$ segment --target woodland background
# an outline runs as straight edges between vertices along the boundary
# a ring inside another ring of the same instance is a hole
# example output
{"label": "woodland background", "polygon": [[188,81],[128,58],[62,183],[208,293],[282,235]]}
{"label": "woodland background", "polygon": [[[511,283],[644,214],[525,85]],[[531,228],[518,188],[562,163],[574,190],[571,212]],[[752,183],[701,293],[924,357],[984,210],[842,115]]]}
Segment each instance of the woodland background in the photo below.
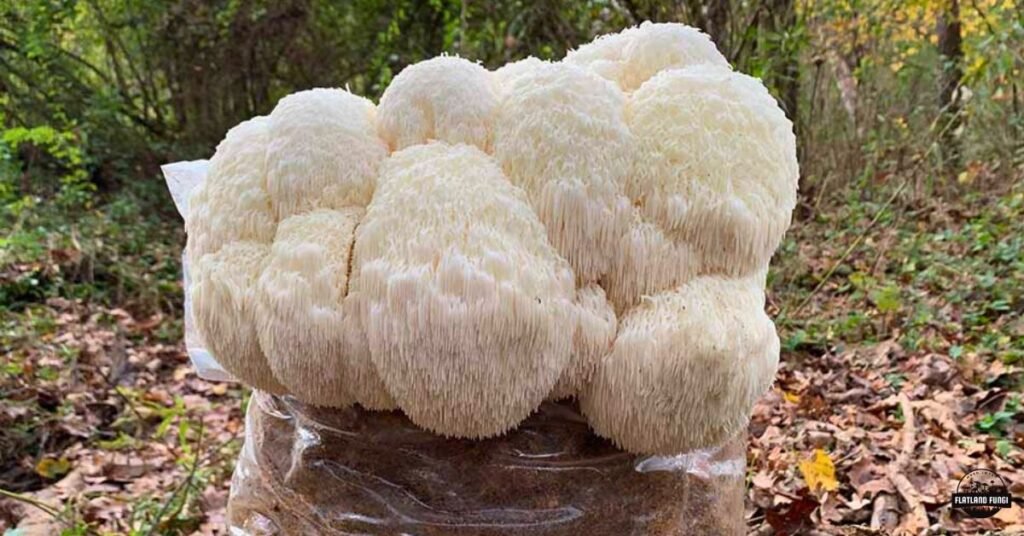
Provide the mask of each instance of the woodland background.
{"label": "woodland background", "polygon": [[[706,29],[737,69],[762,78],[796,125],[802,169],[800,200],[793,226],[773,263],[769,302],[785,346],[778,382],[757,407],[750,427],[748,524],[755,533],[909,534],[1024,530],[1024,413],[1020,400],[1024,347],[1024,5],[1010,0],[592,0],[588,1],[372,0],[0,0],[0,352],[0,529],[6,534],[180,534],[221,532],[229,475],[239,447],[246,394],[239,386],[201,381],[190,368],[182,347],[181,224],[158,172],[162,162],[208,157],[229,126],[269,109],[287,92],[318,86],[344,86],[375,99],[404,65],[448,51],[494,67],[530,54],[555,59],[592,37],[646,20],[684,22]],[[947,505],[958,478],[974,467],[994,468],[1010,485],[1017,502],[989,520],[966,520]]]}

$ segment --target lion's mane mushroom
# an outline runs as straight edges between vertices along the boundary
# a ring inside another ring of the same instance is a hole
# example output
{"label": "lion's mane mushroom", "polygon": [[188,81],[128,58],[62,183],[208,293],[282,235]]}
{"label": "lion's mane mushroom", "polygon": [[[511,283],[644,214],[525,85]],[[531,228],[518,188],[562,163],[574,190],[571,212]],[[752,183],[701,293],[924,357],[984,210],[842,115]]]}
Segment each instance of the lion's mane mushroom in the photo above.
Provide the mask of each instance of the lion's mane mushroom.
{"label": "lion's mane mushroom", "polygon": [[773,324],[764,311],[763,279],[757,276],[743,279],[725,279],[715,276],[696,278],[678,289],[651,296],[623,318],[611,352],[599,364],[593,380],[581,398],[581,407],[594,429],[626,450],[648,453],[673,454],[720,443],[729,439],[746,426],[753,403],[770,385],[778,362],[779,341]]}
{"label": "lion's mane mushroom", "polygon": [[338,89],[313,89],[284,97],[270,115],[242,123],[230,131],[212,158],[208,178],[190,200],[188,255],[196,264],[192,295],[197,327],[218,360],[231,374],[256,387],[283,394],[288,389],[305,402],[343,406],[355,401],[372,408],[394,408],[375,373],[368,355],[348,348],[364,348],[357,324],[343,314],[354,230],[373,192],[378,167],[387,155],[387,148],[376,134],[375,108],[369,101]]}
{"label": "lion's mane mushroom", "polygon": [[582,46],[559,63],[528,58],[492,71],[457,57],[440,57],[408,66],[385,88],[380,107],[340,89],[316,89],[282,98],[270,115],[242,123],[227,134],[210,163],[210,176],[191,198],[187,253],[196,270],[191,294],[200,334],[226,370],[256,387],[319,405],[403,410],[413,422],[444,435],[472,438],[492,437],[513,428],[544,400],[576,396],[596,432],[633,452],[667,454],[718,444],[743,429],[754,400],[770,383],[778,359],[779,341],[764,309],[765,273],[795,206],[798,171],[792,126],[759,80],[734,72],[706,34],[680,24],[644,24]]}
{"label": "lion's mane mushroom", "polygon": [[208,177],[190,197],[189,216],[186,222],[188,258],[196,262],[207,254],[217,252],[226,244],[238,241],[266,243],[273,238],[276,227],[276,220],[272,211],[269,196],[264,186],[266,171],[264,155],[268,136],[267,117],[255,117],[236,126],[229,130],[210,161]]}
{"label": "lion's mane mushroom", "polygon": [[188,235],[187,254],[193,266],[191,297],[194,318],[204,341],[223,366],[236,377],[258,388],[279,394],[287,391],[274,377],[260,348],[253,323],[252,286],[259,272],[276,224],[263,183],[265,175],[264,154],[267,137],[267,118],[258,117],[239,124],[228,132],[210,162],[209,178],[190,197],[190,211],[186,226]]}
{"label": "lion's mane mushroom", "polygon": [[633,163],[634,142],[623,115],[626,99],[612,84],[581,68],[561,63],[529,65],[528,70],[506,78],[511,82],[505,89],[495,129],[495,156],[512,182],[525,190],[553,245],[570,263],[581,281],[593,282],[609,270],[619,237],[628,229],[632,207],[624,192],[624,185]]}
{"label": "lion's mane mushroom", "polygon": [[614,82],[625,92],[634,91],[659,72],[702,64],[710,64],[728,68],[728,62],[717,49],[708,35],[694,28],[680,24],[645,22],[639,26],[627,29],[619,33],[603,36],[567,54],[565,62],[586,67],[605,78]]}
{"label": "lion's mane mushroom", "polygon": [[274,376],[260,347],[256,332],[253,293],[256,279],[259,275],[269,248],[264,244],[240,241],[227,244],[215,252],[201,257],[194,267],[192,294],[193,311],[204,340],[222,365],[235,376],[255,387],[277,394],[284,394],[288,391]]}
{"label": "lion's mane mushroom", "polygon": [[571,270],[547,242],[543,228],[520,190],[510,184],[492,158],[472,146],[435,143],[411,147],[395,154],[386,163],[376,193],[357,232],[353,284],[362,301],[361,311],[372,359],[393,398],[414,423],[442,434],[475,438],[499,434],[518,424],[547,396],[569,361],[573,332],[564,328],[572,319],[573,279]]}
{"label": "lion's mane mushroom", "polygon": [[495,89],[498,93],[499,99],[510,92],[516,82],[520,77],[528,74],[537,69],[551,63],[531,56],[526,58],[510,63],[504,65],[493,72],[493,80]]}
{"label": "lion's mane mushroom", "polygon": [[357,401],[372,409],[395,408],[372,367],[367,353],[359,351],[359,333],[345,328],[347,323],[357,322],[351,301],[346,299],[349,283],[348,273],[355,230],[364,212],[363,208],[351,207],[343,210],[318,209],[288,218],[280,223],[264,269],[258,281],[257,300],[259,340],[275,375],[292,393],[300,393],[301,400],[319,405],[343,407]]}
{"label": "lion's mane mushroom", "polygon": [[598,285],[591,283],[577,290],[576,297],[576,321],[572,356],[570,361],[548,398],[554,400],[577,396],[589,385],[598,363],[608,352],[615,338],[617,327],[617,319],[610,303],[606,298],[604,290]]}
{"label": "lion's mane mushroom", "polygon": [[789,225],[796,198],[798,170],[792,125],[759,80],[720,67],[705,65],[661,72],[638,89],[631,97],[626,117],[638,145],[634,168],[625,190],[638,207],[643,220],[654,224],[662,236],[652,235],[655,244],[666,239],[685,252],[690,261],[673,267],[655,256],[623,255],[618,259],[631,263],[621,272],[647,273],[645,284],[638,284],[638,293],[620,298],[634,303],[640,296],[668,288],[698,274],[727,274],[740,277],[760,270],[766,265]]}
{"label": "lion's mane mushroom", "polygon": [[340,209],[351,206],[365,207],[372,195],[379,164],[387,155],[387,148],[375,134],[375,108],[369,100],[339,89],[313,89],[292,94],[281,99],[269,116],[266,185],[278,220],[316,208]]}
{"label": "lion's mane mushroom", "polygon": [[414,64],[403,69],[385,90],[381,98],[379,110],[379,130],[381,138],[395,151],[432,140],[475,145],[482,150],[490,151],[494,115],[497,109],[497,92],[491,73],[479,65],[458,57],[442,56]]}

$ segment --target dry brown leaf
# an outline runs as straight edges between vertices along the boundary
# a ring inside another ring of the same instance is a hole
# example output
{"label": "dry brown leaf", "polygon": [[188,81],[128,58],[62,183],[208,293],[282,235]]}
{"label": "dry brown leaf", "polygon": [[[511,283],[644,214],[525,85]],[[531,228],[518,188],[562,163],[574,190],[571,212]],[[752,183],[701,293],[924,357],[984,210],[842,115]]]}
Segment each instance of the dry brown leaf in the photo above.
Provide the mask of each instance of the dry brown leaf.
{"label": "dry brown leaf", "polygon": [[775,478],[766,471],[757,472],[752,479],[752,484],[755,488],[764,489],[771,489],[775,482]]}
{"label": "dry brown leaf", "polygon": [[1017,503],[1011,503],[1011,507],[1000,509],[993,517],[993,518],[1007,525],[1024,525],[1024,510]]}

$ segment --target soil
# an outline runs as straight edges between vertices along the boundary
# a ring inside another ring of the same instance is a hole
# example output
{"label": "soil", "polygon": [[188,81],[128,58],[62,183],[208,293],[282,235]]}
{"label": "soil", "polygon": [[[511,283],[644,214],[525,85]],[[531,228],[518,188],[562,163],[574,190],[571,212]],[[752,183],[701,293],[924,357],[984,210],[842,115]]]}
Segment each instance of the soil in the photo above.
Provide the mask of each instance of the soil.
{"label": "soil", "polygon": [[248,408],[246,444],[233,477],[229,513],[231,525],[255,534],[539,535],[623,536],[628,535],[743,534],[744,442],[738,439],[720,448],[671,457],[644,457],[624,452],[592,433],[573,402],[546,403],[516,429],[501,437],[484,440],[444,438],[416,427],[400,412],[369,412],[356,407],[339,410],[306,406],[294,400],[255,393]]}

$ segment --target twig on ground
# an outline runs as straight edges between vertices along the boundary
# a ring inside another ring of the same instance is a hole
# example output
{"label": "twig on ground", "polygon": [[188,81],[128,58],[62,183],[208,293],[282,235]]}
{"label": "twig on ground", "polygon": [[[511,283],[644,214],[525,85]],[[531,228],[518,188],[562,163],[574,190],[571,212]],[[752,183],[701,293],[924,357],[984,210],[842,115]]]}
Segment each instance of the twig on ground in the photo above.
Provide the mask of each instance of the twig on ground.
{"label": "twig on ground", "polygon": [[929,523],[926,510],[914,486],[905,475],[906,469],[913,456],[916,446],[916,429],[912,404],[905,393],[900,393],[897,397],[904,419],[904,423],[901,435],[902,448],[894,463],[889,465],[886,471],[887,477],[907,504],[912,521],[911,526],[918,527],[927,527]]}
{"label": "twig on ground", "polygon": [[63,516],[59,510],[52,506],[44,502],[27,495],[17,493],[0,488],[0,496],[9,498],[35,507],[58,520],[63,520]]}
{"label": "twig on ground", "polygon": [[842,393],[834,394],[826,394],[826,398],[841,404],[858,401],[870,396],[873,392],[866,388],[852,388]]}
{"label": "twig on ground", "polygon": [[104,379],[111,391],[121,399],[138,420],[137,429],[141,430],[141,426],[145,423],[145,419],[133,401],[126,394],[121,391],[120,386],[116,384],[109,374],[103,371],[102,367],[96,366],[94,368]]}
{"label": "twig on ground", "polygon": [[904,419],[904,426],[901,434],[902,448],[897,458],[896,465],[902,469],[906,467],[913,455],[916,445],[916,428],[912,405],[905,393],[901,393],[897,396]]}
{"label": "twig on ground", "polygon": [[890,466],[887,471],[889,479],[896,488],[900,495],[906,502],[909,508],[909,515],[913,521],[910,526],[925,528],[929,525],[928,521],[927,512],[914,486],[905,475],[893,466]]}

